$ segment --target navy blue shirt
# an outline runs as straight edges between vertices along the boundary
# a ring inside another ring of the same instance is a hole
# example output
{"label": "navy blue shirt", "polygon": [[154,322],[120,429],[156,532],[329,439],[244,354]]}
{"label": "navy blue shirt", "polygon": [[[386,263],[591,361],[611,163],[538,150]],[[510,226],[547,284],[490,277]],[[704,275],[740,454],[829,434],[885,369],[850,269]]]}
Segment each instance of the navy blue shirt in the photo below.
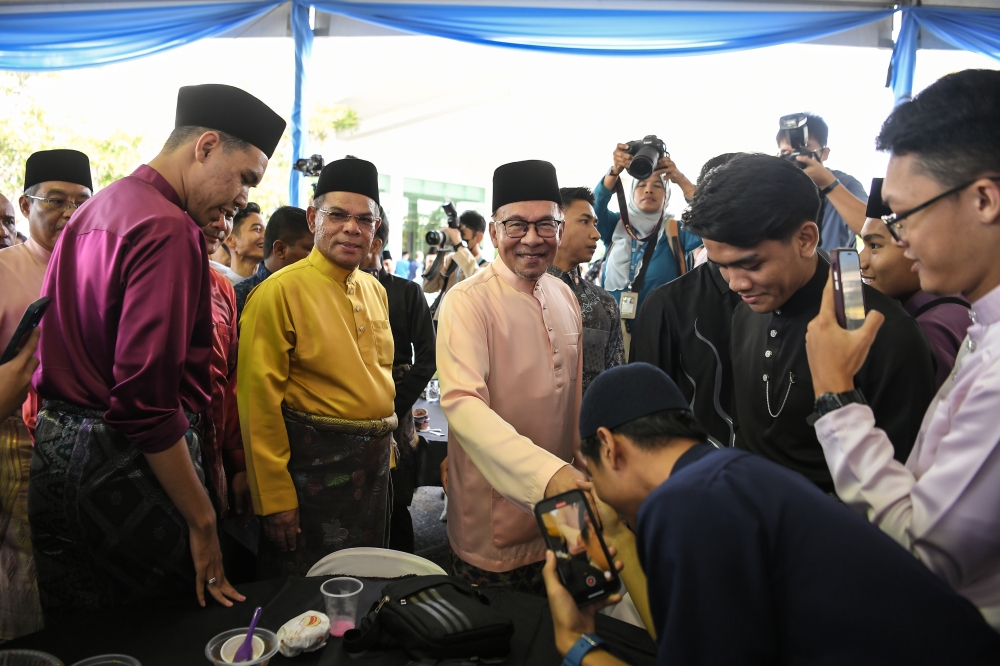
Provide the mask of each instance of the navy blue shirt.
{"label": "navy blue shirt", "polygon": [[639,510],[637,537],[640,561],[647,575],[650,604],[660,647],[657,664],[907,664],[1000,664],[1000,639],[969,601],[958,595],[914,557],[863,518],[826,495],[800,475],[747,452],[730,448],[719,450],[702,443],[680,456],[669,479],[648,496]]}
{"label": "navy blue shirt", "polygon": [[252,290],[272,274],[262,260],[259,264],[254,274],[238,283],[234,288],[236,298],[237,312],[237,322],[241,315],[246,303],[247,298]]}

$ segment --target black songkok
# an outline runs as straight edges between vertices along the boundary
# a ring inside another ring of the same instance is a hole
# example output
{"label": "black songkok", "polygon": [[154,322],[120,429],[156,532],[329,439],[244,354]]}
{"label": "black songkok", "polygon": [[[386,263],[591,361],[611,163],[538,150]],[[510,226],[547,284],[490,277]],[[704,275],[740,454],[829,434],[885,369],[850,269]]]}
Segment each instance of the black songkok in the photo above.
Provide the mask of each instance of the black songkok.
{"label": "black songkok", "polygon": [[892,209],[885,205],[882,196],[882,186],[884,178],[874,178],[872,182],[871,190],[866,210],[866,217],[871,218],[880,218],[892,214]]}
{"label": "black songkok", "polygon": [[39,183],[57,181],[74,183],[89,188],[93,194],[93,187],[89,160],[87,155],[79,151],[67,149],[55,149],[57,150],[40,151],[33,154],[26,160],[25,173],[23,187],[25,191]]}
{"label": "black songkok", "polygon": [[258,148],[270,159],[284,131],[286,124],[282,118],[260,100],[239,88],[220,84],[206,84],[181,87],[178,93],[175,127],[192,126],[203,127],[225,133],[247,142]]}
{"label": "black songkok", "polygon": [[600,373],[590,384],[581,405],[579,425],[581,438],[594,437],[599,427],[605,427],[611,430],[640,418],[664,410],[691,410],[682,393],[672,379],[661,369],[651,364],[637,362],[618,366]]}
{"label": "black songkok", "polygon": [[328,163],[322,170],[317,181],[314,196],[318,197],[329,192],[349,192],[364,195],[379,204],[378,172],[374,164],[365,160],[354,158],[345,158]]}
{"label": "black songkok", "polygon": [[561,200],[555,168],[551,163],[540,160],[527,160],[503,165],[496,169],[493,180],[493,204],[492,209],[494,213],[501,207],[507,204],[524,201],[551,201],[561,205]]}

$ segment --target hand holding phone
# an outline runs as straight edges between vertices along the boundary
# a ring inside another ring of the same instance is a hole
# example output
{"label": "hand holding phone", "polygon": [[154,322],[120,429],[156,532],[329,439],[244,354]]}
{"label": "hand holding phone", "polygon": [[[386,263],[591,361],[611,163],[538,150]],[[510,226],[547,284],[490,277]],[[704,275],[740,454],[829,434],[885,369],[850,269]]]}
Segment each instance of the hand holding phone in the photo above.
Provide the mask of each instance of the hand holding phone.
{"label": "hand holding phone", "polygon": [[38,330],[32,330],[18,353],[8,362],[0,366],[0,421],[18,412],[26,397],[30,384],[31,378],[39,362],[33,355],[37,347],[39,334]]}
{"label": "hand holding phone", "polygon": [[536,503],[535,513],[548,549],[555,553],[557,572],[562,583],[578,605],[590,604],[610,596],[620,590],[620,580],[612,558],[598,528],[599,523],[593,513],[584,493],[579,490],[572,490]]}
{"label": "hand holding phone", "polygon": [[7,363],[13,359],[24,344],[28,337],[38,326],[51,301],[49,297],[42,297],[32,303],[28,306],[19,323],[3,354],[0,358],[0,365]]}
{"label": "hand holding phone", "polygon": [[836,249],[831,252],[831,263],[836,315],[840,326],[848,330],[856,330],[863,325],[867,312],[861,275],[859,255],[855,249]]}

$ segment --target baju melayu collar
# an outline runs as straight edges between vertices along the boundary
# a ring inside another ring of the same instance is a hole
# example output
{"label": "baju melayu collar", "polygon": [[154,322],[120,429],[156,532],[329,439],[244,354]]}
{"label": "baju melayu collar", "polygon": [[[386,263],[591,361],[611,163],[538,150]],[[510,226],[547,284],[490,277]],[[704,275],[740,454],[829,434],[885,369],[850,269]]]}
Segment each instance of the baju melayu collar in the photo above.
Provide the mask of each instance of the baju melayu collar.
{"label": "baju melayu collar", "polygon": [[[738,305],[733,313],[731,345],[733,367],[735,416],[737,421],[736,445],[801,473],[827,492],[833,492],[833,482],[814,430],[806,420],[813,411],[815,398],[805,346],[806,327],[818,313],[829,272],[829,263],[819,255],[814,275],[782,306],[770,313],[755,314],[745,302]],[[855,375],[855,386],[861,389],[876,415],[879,426],[889,433],[898,460],[905,460],[915,440],[923,414],[934,393],[934,372],[930,348],[918,325],[895,300],[864,284],[864,297],[868,308],[880,311],[886,319],[861,370]]]}

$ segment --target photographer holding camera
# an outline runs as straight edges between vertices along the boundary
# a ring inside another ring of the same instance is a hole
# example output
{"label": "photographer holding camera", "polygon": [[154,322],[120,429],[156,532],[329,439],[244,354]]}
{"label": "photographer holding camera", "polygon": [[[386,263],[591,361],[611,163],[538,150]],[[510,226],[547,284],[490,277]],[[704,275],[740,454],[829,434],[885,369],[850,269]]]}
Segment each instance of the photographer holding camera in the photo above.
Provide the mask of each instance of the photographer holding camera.
{"label": "photographer holding camera", "polygon": [[819,249],[827,251],[843,247],[854,247],[856,234],[860,235],[866,219],[867,193],[862,184],[855,178],[843,172],[829,169],[823,165],[830,156],[830,149],[827,145],[829,129],[825,121],[818,115],[807,113],[799,113],[781,117],[779,121],[779,131],[776,137],[780,157],[797,164],[813,181],[819,189],[822,200],[818,222],[820,233]]}
{"label": "photographer holding camera", "polygon": [[[648,293],[657,287],[679,277],[687,268],[685,255],[702,245],[701,239],[683,231],[677,231],[677,223],[665,212],[671,196],[668,181],[679,184],[687,200],[694,195],[695,187],[679,170],[668,154],[662,141],[651,134],[640,141],[618,144],[613,154],[613,165],[594,189],[595,207],[601,239],[608,248],[600,283],[619,302],[622,320],[633,319]],[[634,179],[627,203],[619,176],[626,169]],[[620,209],[627,209],[625,222],[621,214],[608,210],[608,203],[617,190]]]}
{"label": "photographer holding camera", "polygon": [[[480,248],[486,229],[486,220],[474,210],[466,210],[459,217],[452,203],[448,202],[443,206],[448,216],[448,225],[445,229],[428,231],[426,238],[427,243],[438,248],[437,257],[424,275],[422,287],[425,293],[441,292],[431,307],[434,321],[437,321],[440,302],[449,289],[462,280],[475,274],[489,263],[480,253]],[[445,252],[446,248],[451,248],[451,252]]]}

